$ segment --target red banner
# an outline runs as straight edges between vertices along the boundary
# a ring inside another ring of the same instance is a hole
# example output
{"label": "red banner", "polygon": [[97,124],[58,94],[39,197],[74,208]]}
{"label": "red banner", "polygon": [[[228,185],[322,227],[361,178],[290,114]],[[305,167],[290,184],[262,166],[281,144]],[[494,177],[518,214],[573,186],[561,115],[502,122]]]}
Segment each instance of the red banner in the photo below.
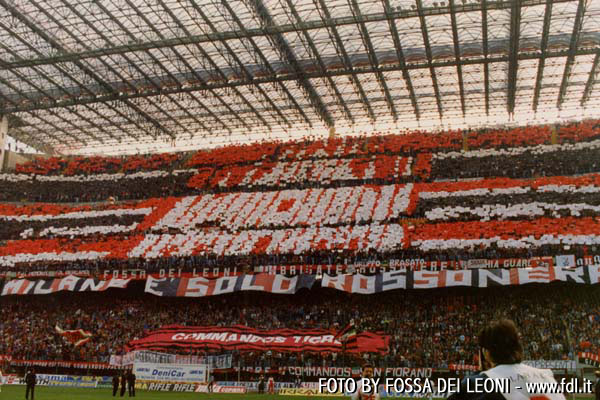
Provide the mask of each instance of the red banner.
{"label": "red banner", "polygon": [[[334,339],[335,333],[324,329],[307,329],[295,330],[291,329],[261,330],[239,325],[228,327],[209,326],[205,327],[195,327],[171,325],[152,332],[142,339],[131,341],[128,345],[128,350],[162,350],[170,348],[193,348],[209,350],[218,350],[265,351],[269,350],[287,352],[300,352],[304,351],[317,352],[342,352],[342,343]],[[368,352],[387,353],[390,337],[368,332],[364,332],[357,335],[357,342],[344,351],[351,352]]]}

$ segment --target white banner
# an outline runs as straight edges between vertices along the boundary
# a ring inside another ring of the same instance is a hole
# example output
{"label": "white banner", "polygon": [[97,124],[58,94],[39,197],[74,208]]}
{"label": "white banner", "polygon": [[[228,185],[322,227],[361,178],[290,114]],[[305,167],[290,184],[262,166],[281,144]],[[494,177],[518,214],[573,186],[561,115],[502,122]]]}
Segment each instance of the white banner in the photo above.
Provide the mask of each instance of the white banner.
{"label": "white banner", "polygon": [[555,256],[555,262],[557,267],[574,267],[576,266],[576,262],[575,255],[559,255]]}
{"label": "white banner", "polygon": [[543,369],[564,370],[576,370],[576,361],[572,360],[526,360],[522,363],[537,368]]}
{"label": "white banner", "polygon": [[201,383],[207,381],[207,367],[204,365],[191,365],[169,364],[141,363],[136,362],[134,365],[134,372],[138,380],[143,381],[147,381],[171,383]]}
{"label": "white banner", "polygon": [[143,350],[141,351],[133,351],[123,355],[111,355],[109,363],[112,366],[129,366],[138,363],[172,364],[199,365],[206,365],[212,369],[224,369],[231,368],[232,364],[232,354],[198,356],[200,355],[182,355],[163,353]]}

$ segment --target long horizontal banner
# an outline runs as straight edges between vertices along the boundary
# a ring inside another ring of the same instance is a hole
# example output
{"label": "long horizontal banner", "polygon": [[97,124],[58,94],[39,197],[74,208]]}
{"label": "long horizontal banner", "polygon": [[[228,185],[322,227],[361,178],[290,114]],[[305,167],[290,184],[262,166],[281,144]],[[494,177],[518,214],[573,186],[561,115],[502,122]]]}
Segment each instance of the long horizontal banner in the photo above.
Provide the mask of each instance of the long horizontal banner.
{"label": "long horizontal banner", "polygon": [[[271,265],[255,266],[253,272],[285,275],[310,274],[320,275],[351,274],[357,273],[366,274],[410,270],[414,271],[423,270],[449,270],[515,268],[534,268],[548,266],[570,267],[579,266],[600,265],[600,255],[589,255],[578,259],[573,255],[558,255],[553,257],[482,259],[472,259],[453,261],[428,261],[422,258],[377,260],[360,262],[349,264],[313,264],[291,265]],[[145,280],[149,277],[158,278],[194,278],[201,277],[210,279],[228,276],[238,276],[243,274],[242,270],[235,267],[221,266],[198,268],[169,268],[150,271],[138,268],[107,270],[99,271],[99,276],[95,271],[85,270],[67,270],[55,271],[46,269],[21,271],[7,270],[0,270],[0,278],[9,279],[36,279],[65,277],[70,275],[87,278],[97,276],[103,280],[120,279]]]}
{"label": "long horizontal banner", "polygon": [[583,284],[595,284],[600,283],[600,265],[573,268],[563,267],[547,267],[504,269],[490,269],[426,271],[402,271],[386,272],[369,276],[360,274],[331,276],[323,275],[321,286],[353,293],[370,294],[399,289],[422,289],[463,286],[484,288],[494,286],[519,285],[531,283],[547,283],[559,281]]}
{"label": "long horizontal banner", "polygon": [[[362,368],[358,367],[353,368],[349,367],[321,366],[280,366],[278,372],[280,374],[288,374],[293,376],[306,377],[358,377],[362,376]],[[384,367],[386,368],[373,367],[373,377],[399,377],[422,378],[430,378],[433,372],[433,368],[419,368],[397,367]],[[245,368],[244,372],[249,372]]]}
{"label": "long horizontal banner", "polygon": [[[291,329],[261,330],[239,325],[228,327],[207,326],[203,327],[195,327],[171,325],[152,332],[146,337],[131,341],[128,345],[129,350],[156,350],[174,348],[214,350],[268,351],[266,350],[293,352],[311,351],[316,352],[342,352],[342,343],[334,339],[334,333],[324,329]],[[350,352],[372,352],[385,353],[388,349],[390,337],[364,331],[356,336],[356,343],[346,349]]]}
{"label": "long horizontal banner", "polygon": [[67,361],[45,360],[20,360],[10,359],[9,362],[11,366],[38,367],[63,368],[89,369],[100,370],[107,370],[114,369],[117,367],[112,366],[107,363],[96,362],[74,361]]}
{"label": "long horizontal banner", "polygon": [[[577,267],[557,267],[548,265],[530,268],[492,269],[441,270],[437,271],[423,270],[402,270],[382,272],[370,275],[354,274],[322,275],[320,286],[352,293],[370,294],[399,289],[424,289],[462,286],[483,288],[493,286],[520,285],[531,283],[547,283],[558,281],[582,284],[600,284],[600,265],[589,265]],[[260,291],[281,294],[295,294],[302,288],[311,289],[317,280],[317,275],[300,274],[289,277],[277,274],[260,273],[235,276],[225,276],[214,279],[210,279],[202,277],[160,278],[149,276],[146,280],[145,292],[164,297],[200,297],[232,293],[240,291]],[[102,291],[112,288],[126,288],[131,279],[116,279],[102,280],[72,276],[63,278],[31,280],[19,279],[0,282],[0,295],[16,295],[47,294],[63,291],[83,292],[88,291]]]}
{"label": "long horizontal banner", "polygon": [[84,292],[89,291],[104,291],[111,288],[126,288],[130,280],[128,279],[118,279],[102,280],[72,276],[62,278],[33,280],[23,279],[11,280],[4,282],[0,282],[0,295],[25,295],[36,294],[34,295],[49,294],[62,291]]}
{"label": "long horizontal banner", "polygon": [[215,279],[208,279],[200,277],[196,278],[170,278],[158,279],[151,277],[147,278],[145,291],[158,296],[173,297],[202,297],[230,293],[240,291],[259,291],[283,294],[293,294],[303,288],[311,289],[316,279],[314,275],[299,275],[289,278],[282,275],[260,274],[254,275],[246,275],[223,277]]}

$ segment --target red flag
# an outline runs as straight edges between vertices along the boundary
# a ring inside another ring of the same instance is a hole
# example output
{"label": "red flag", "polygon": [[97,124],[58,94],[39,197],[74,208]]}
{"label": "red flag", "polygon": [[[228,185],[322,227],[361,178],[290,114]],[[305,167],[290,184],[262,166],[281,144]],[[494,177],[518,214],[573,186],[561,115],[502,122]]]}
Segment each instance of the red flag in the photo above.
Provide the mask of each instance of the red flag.
{"label": "red flag", "polygon": [[86,343],[91,340],[92,334],[91,332],[80,329],[76,330],[65,330],[61,329],[57,324],[55,327],[56,332],[60,335],[67,341],[77,347]]}
{"label": "red flag", "polygon": [[348,324],[335,334],[334,339],[340,341],[343,347],[343,351],[349,350],[357,348],[358,343],[357,342],[357,333],[355,325],[353,318]]}

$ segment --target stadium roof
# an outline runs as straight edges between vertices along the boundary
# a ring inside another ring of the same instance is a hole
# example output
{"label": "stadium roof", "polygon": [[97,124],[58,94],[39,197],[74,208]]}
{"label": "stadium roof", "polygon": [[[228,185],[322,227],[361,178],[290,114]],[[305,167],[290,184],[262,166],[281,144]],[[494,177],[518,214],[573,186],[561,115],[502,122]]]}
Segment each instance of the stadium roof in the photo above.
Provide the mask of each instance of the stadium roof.
{"label": "stadium roof", "polygon": [[364,127],[471,127],[509,120],[513,115],[520,121],[548,121],[599,113],[600,0],[515,0],[511,1],[463,0],[0,0],[0,113],[10,114],[10,135],[36,148],[66,152],[116,152],[173,142],[182,147],[286,137],[326,131],[333,126],[340,130]]}

